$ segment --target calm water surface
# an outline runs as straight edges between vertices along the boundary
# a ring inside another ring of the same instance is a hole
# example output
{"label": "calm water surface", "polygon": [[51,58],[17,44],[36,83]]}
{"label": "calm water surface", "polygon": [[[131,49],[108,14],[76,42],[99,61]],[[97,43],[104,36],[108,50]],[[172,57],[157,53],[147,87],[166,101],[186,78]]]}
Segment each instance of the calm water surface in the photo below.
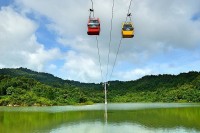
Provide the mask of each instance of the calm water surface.
{"label": "calm water surface", "polygon": [[200,104],[179,104],[173,103],[168,104],[158,103],[128,103],[124,104],[109,104],[106,106],[103,104],[99,104],[83,106],[64,106],[42,107],[0,107],[0,133],[123,133],[188,133],[200,133]]}

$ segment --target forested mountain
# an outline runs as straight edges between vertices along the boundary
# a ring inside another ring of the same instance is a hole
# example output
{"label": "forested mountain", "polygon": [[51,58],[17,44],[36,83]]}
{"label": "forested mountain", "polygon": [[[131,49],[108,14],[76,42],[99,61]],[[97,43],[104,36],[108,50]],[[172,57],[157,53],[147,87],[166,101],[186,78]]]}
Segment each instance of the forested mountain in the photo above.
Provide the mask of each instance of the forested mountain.
{"label": "forested mountain", "polygon": [[[19,68],[15,69],[0,69],[0,105],[20,105],[24,106],[41,105],[56,105],[81,104],[85,104],[100,103],[104,102],[104,96],[103,87],[101,84],[87,83],[81,83],[77,81],[66,80],[53,76],[52,74],[36,72],[25,68]],[[111,102],[200,102],[200,73],[195,71],[187,73],[182,73],[178,75],[151,75],[145,76],[137,80],[133,81],[111,81],[108,90],[108,101]]]}
{"label": "forested mountain", "polygon": [[53,87],[62,87],[66,85],[68,86],[69,85],[74,86],[72,85],[79,86],[91,86],[95,85],[92,83],[88,84],[77,82],[79,81],[68,80],[64,80],[58,77],[55,77],[54,75],[42,72],[36,72],[26,68],[22,68],[22,67],[20,68],[12,69],[8,68],[0,69],[0,75],[8,75],[12,77],[22,77],[31,78],[36,80],[44,84],[49,85]]}

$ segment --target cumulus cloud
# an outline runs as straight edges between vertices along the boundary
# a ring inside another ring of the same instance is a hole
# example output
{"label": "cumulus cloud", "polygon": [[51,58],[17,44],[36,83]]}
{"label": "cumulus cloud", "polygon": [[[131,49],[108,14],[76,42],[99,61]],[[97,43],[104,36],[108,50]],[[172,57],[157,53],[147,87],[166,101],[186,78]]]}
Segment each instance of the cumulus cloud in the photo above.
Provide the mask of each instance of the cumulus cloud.
{"label": "cumulus cloud", "polygon": [[[66,61],[62,69],[63,69],[63,72],[66,73],[67,77],[64,77],[68,79],[75,80],[85,82],[89,82],[97,81],[101,81],[100,77],[101,77],[99,70],[100,69],[91,58],[87,57],[87,55],[81,55],[76,53],[72,51],[71,51],[67,53],[66,57]],[[93,79],[90,81],[89,80],[89,79]]]}
{"label": "cumulus cloud", "polygon": [[0,61],[0,66],[7,67],[27,67],[38,71],[42,71],[45,64],[47,62],[54,59],[59,56],[60,52],[59,53],[59,49],[54,48],[56,49],[45,50],[44,46],[43,45],[38,43],[35,34],[35,32],[38,26],[35,22],[20,14],[13,10],[12,8],[8,7],[2,7],[0,11],[0,22],[1,20],[0,27],[0,54],[1,52]]}
{"label": "cumulus cloud", "polygon": [[151,69],[147,68],[141,69],[142,68],[138,68],[131,70],[127,71],[123,72],[125,71],[121,72],[117,72],[115,75],[115,77],[120,78],[120,79],[125,81],[130,80],[135,80],[142,77],[146,75],[148,75],[152,74],[153,71]]}
{"label": "cumulus cloud", "polygon": [[[20,10],[21,14],[15,12],[15,16],[18,16],[27,22],[27,28],[18,32],[27,32],[26,37],[22,36],[22,45],[28,41],[29,45],[24,50],[30,60],[28,61],[29,66],[36,67],[40,70],[51,60],[60,58],[61,54],[64,56],[64,65],[59,68],[57,66],[56,68],[66,72],[61,77],[82,81],[91,82],[96,81],[100,79],[99,62],[95,37],[88,36],[86,33],[87,29],[87,21],[89,14],[89,8],[91,8],[91,1],[74,0],[60,0],[59,2],[56,0],[38,0],[37,2],[34,0],[15,0],[15,4]],[[175,54],[174,50],[179,49],[183,51],[190,51],[192,58],[195,54],[193,50],[199,48],[200,38],[199,39],[200,29],[200,22],[192,19],[199,11],[200,1],[196,0],[186,1],[188,0],[160,0],[156,2],[152,0],[136,0],[132,2],[130,11],[133,15],[132,19],[135,27],[135,37],[132,39],[123,39],[120,49],[113,79],[131,80],[142,76],[146,74],[151,74],[168,71],[157,71],[156,69],[152,68],[153,64],[166,64],[170,66],[170,54]],[[101,33],[98,38],[103,75],[106,75],[110,26],[112,1],[102,0],[94,1],[95,16],[99,16],[101,23]],[[125,20],[130,0],[115,0],[115,5],[113,14],[114,16],[113,22],[112,39],[110,53],[110,63],[108,67],[110,73],[116,55],[117,49],[121,35],[121,23]],[[45,50],[45,44],[43,45],[38,43],[34,32],[35,32],[38,26],[36,23],[26,17],[25,16],[30,13],[36,15],[39,22],[41,17],[47,18],[50,22],[45,25],[50,32],[55,32],[58,45],[58,47],[65,47],[67,50],[62,53],[57,48],[49,50]],[[181,70],[176,64],[173,72],[179,72],[186,69],[188,65],[186,63]],[[120,69],[126,62],[130,63],[133,68],[125,69]],[[23,59],[20,55],[21,59],[19,64],[24,63]],[[158,56],[163,56],[158,59],[154,60]],[[10,58],[15,58],[10,53]],[[41,58],[35,59],[39,56],[43,56]],[[76,66],[83,66],[83,68],[79,68]],[[6,65],[7,61],[1,64]],[[180,57],[176,56],[176,57],[178,61]],[[162,63],[164,59],[167,63]],[[50,57],[46,55],[52,55]]]}
{"label": "cumulus cloud", "polygon": [[[196,46],[199,41],[199,39],[198,35],[200,31],[197,28],[198,25],[199,27],[199,23],[195,23],[191,21],[191,16],[195,13],[198,8],[199,4],[199,1],[192,0],[194,1],[192,2],[184,1],[184,2],[179,0],[177,1],[170,0],[168,1],[161,0],[160,2],[145,1],[141,2],[138,1],[139,6],[135,7],[138,9],[135,16],[136,27],[140,27],[139,31],[138,29],[138,34],[142,34],[142,36],[138,36],[145,38],[150,45],[157,42],[161,42],[165,44],[165,47],[170,46],[174,47],[175,48],[188,48]],[[141,37],[140,39],[139,37],[140,41],[141,43]],[[196,3],[196,5],[193,4]],[[145,17],[140,17],[143,16]]]}

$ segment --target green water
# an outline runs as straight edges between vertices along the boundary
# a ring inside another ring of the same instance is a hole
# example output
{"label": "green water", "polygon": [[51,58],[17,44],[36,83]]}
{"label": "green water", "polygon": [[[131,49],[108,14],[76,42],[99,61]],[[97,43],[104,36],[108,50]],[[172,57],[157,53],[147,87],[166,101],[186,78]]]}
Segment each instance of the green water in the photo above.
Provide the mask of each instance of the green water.
{"label": "green water", "polygon": [[0,133],[123,133],[179,133],[200,133],[200,104],[166,104],[156,103],[152,104],[148,103],[135,103],[130,104],[109,104],[106,106],[103,104],[99,104],[83,106],[77,106],[45,107],[0,107]]}

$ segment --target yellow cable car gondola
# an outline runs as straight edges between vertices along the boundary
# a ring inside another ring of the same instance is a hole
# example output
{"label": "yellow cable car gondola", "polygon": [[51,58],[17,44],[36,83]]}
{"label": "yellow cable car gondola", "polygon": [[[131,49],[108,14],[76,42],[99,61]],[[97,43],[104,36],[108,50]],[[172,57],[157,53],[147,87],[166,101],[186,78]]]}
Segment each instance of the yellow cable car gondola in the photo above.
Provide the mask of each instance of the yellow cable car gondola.
{"label": "yellow cable car gondola", "polygon": [[[127,15],[126,22],[123,22],[122,25],[122,38],[133,38],[134,36],[134,27],[132,22],[131,19],[131,13],[128,13]],[[127,22],[127,18],[129,18],[130,20],[131,21]]]}
{"label": "yellow cable car gondola", "polygon": [[125,38],[133,38],[134,36],[134,30],[133,23],[131,22],[125,22],[123,23],[122,24],[122,37]]}

